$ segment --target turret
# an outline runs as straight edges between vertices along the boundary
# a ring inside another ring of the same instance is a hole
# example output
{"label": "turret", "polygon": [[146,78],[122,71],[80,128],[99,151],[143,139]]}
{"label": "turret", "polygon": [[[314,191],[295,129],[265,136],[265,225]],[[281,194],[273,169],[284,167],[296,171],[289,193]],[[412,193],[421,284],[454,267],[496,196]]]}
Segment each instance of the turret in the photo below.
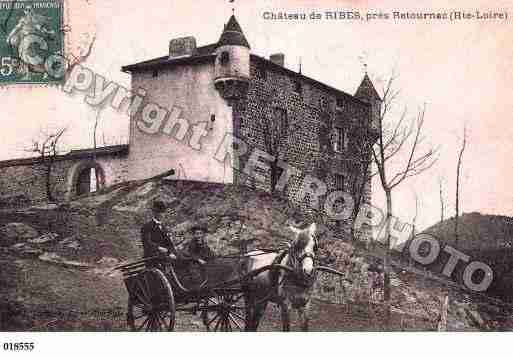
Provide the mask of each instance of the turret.
{"label": "turret", "polygon": [[250,74],[250,46],[242,31],[242,30],[234,15],[232,15],[225,27],[217,44],[215,66],[215,87],[220,92],[221,96],[229,102],[240,100],[246,96],[249,84]]}
{"label": "turret", "polygon": [[379,118],[381,111],[382,100],[366,72],[365,75],[355,94],[355,97],[368,103],[371,105],[371,131],[374,132],[378,131],[379,125]]}

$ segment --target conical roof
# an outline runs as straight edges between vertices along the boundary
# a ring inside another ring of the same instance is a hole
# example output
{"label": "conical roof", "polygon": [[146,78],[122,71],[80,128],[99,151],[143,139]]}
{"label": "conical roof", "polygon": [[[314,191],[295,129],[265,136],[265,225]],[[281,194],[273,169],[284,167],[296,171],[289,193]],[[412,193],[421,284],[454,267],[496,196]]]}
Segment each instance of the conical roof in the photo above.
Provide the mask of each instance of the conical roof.
{"label": "conical roof", "polygon": [[234,45],[247,47],[249,50],[250,46],[245,37],[239,24],[234,15],[232,15],[228,22],[225,26],[222,34],[217,44],[218,47],[226,45]]}
{"label": "conical roof", "polygon": [[381,98],[375,88],[372,82],[367,74],[366,73],[355,94],[355,97],[367,100],[381,100]]}

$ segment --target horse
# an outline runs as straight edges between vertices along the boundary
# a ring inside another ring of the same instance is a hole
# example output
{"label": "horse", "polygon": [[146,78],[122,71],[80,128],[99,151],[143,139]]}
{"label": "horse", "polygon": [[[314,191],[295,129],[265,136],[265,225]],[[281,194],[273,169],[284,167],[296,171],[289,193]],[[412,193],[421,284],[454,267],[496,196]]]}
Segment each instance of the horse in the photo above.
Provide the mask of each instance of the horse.
{"label": "horse", "polygon": [[252,278],[247,285],[245,297],[246,303],[246,331],[256,331],[269,301],[280,306],[283,331],[290,331],[290,316],[289,309],[291,305],[297,311],[302,331],[308,331],[309,321],[308,315],[315,276],[315,258],[318,247],[316,233],[318,227],[313,223],[304,230],[289,226],[296,236],[287,249],[281,252],[268,252],[257,250],[247,253],[248,261],[245,268],[250,272],[276,263],[290,268],[293,272],[277,269],[265,271]]}

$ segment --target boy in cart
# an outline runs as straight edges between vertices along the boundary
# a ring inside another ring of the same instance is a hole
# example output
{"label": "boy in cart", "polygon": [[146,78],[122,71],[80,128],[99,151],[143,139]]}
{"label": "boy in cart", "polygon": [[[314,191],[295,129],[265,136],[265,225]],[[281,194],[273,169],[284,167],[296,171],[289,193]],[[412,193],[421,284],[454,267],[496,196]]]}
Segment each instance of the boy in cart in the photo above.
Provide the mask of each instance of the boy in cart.
{"label": "boy in cart", "polygon": [[188,244],[186,248],[186,254],[187,256],[196,260],[201,264],[205,264],[207,260],[211,259],[215,255],[208,245],[206,239],[206,234],[208,233],[207,226],[202,223],[198,223],[191,228],[192,238]]}

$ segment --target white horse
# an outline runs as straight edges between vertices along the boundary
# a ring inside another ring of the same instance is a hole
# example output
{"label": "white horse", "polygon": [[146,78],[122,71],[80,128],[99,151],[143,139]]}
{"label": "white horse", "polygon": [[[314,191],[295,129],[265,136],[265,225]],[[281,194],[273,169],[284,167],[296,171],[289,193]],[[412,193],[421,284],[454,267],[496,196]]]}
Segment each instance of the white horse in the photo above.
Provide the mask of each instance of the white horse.
{"label": "white horse", "polygon": [[247,272],[275,264],[279,264],[288,267],[293,271],[279,270],[271,270],[260,273],[249,282],[246,294],[246,331],[256,331],[269,301],[280,306],[283,331],[290,331],[290,317],[289,310],[290,306],[297,310],[302,331],[308,331],[308,315],[312,290],[315,278],[315,268],[314,264],[317,247],[316,231],[318,226],[314,223],[307,228],[303,230],[290,226],[291,230],[295,233],[295,237],[288,249],[280,253],[273,252],[269,253],[262,251],[253,251],[248,253]]}

